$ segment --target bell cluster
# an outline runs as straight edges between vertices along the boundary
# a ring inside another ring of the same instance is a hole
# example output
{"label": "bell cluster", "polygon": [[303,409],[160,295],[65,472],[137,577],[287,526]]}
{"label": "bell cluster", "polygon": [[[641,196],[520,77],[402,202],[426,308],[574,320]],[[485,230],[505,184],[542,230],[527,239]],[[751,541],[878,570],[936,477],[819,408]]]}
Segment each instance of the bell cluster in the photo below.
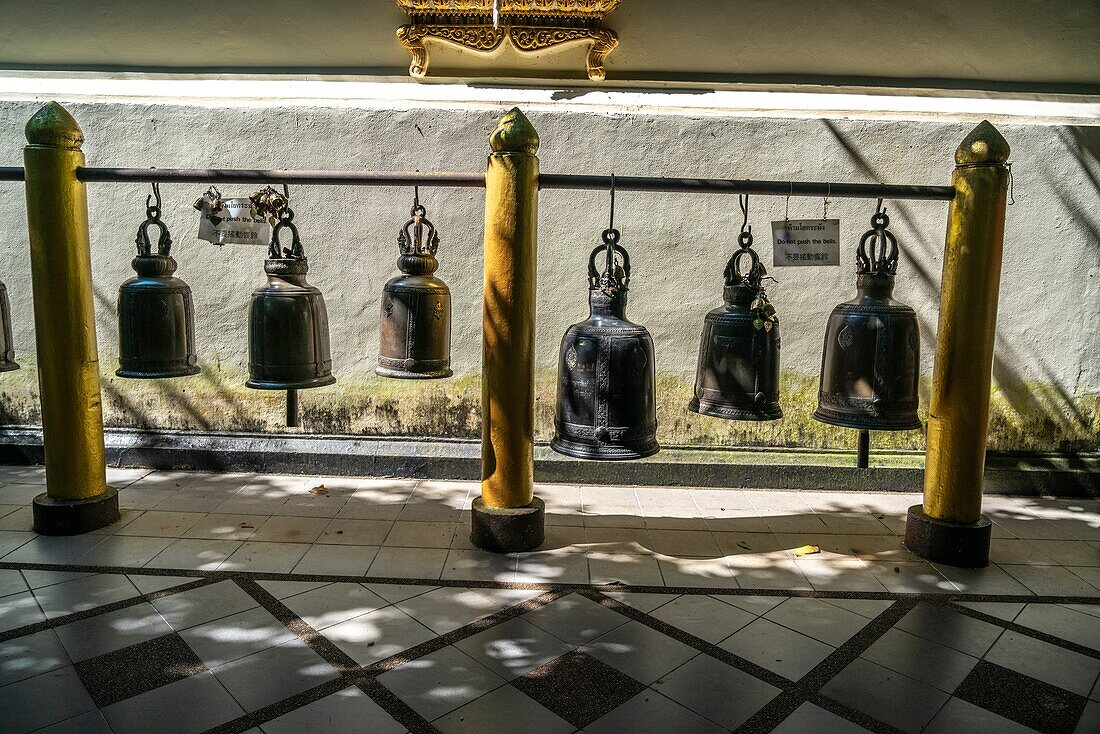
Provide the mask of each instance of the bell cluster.
{"label": "bell cluster", "polygon": [[[653,343],[647,330],[626,318],[626,286],[630,273],[629,257],[615,235],[613,246],[598,246],[589,257],[590,316],[567,330],[560,347],[554,436],[550,446],[560,453],[578,458],[604,460],[640,459],[658,452]],[[854,299],[836,306],[829,318],[825,334],[816,419],[828,424],[862,430],[907,430],[921,427],[918,416],[919,334],[915,311],[891,297],[899,249],[882,210],[872,219],[872,229],[861,239],[857,252],[857,293]],[[779,318],[764,289],[765,270],[752,246],[751,229],[745,225],[739,238],[740,247],[726,264],[723,303],[704,317],[694,390],[688,408],[698,414],[730,420],[765,421],[781,419]],[[594,266],[598,255],[608,253],[604,272],[598,275]],[[622,282],[622,288],[608,292],[608,283]],[[742,205],[747,220],[747,202]]]}
{"label": "bell cluster", "polygon": [[[588,258],[589,317],[567,329],[560,346],[552,449],[582,459],[619,460],[644,458],[658,452],[653,342],[648,330],[626,318],[631,267],[629,255],[612,223]],[[855,298],[835,307],[826,325],[816,419],[829,424],[863,430],[918,429],[919,330],[914,310],[892,298],[899,246],[880,207],[857,249],[857,292]],[[765,421],[780,419],[780,319],[765,290],[766,271],[753,247],[746,203],[741,203],[746,222],[724,272],[723,304],[704,316],[691,411],[728,420]],[[266,282],[252,292],[249,315],[249,388],[272,390],[296,390],[333,384],[327,312],[322,292],[307,282],[308,261],[286,200],[269,205],[276,220],[265,266]],[[448,286],[436,276],[439,235],[417,198],[397,238],[399,275],[385,283],[381,304],[377,375],[405,380],[450,377],[451,296]],[[170,254],[171,238],[154,205],[138,230],[135,276],[122,284],[119,294],[119,376],[150,379],[198,374],[195,351],[194,310],[190,287],[174,275],[176,265]],[[0,284],[3,338],[0,348],[0,371],[15,369],[6,289]],[[156,249],[151,245],[150,228],[160,229]],[[285,231],[292,237],[288,248],[279,241]]]}

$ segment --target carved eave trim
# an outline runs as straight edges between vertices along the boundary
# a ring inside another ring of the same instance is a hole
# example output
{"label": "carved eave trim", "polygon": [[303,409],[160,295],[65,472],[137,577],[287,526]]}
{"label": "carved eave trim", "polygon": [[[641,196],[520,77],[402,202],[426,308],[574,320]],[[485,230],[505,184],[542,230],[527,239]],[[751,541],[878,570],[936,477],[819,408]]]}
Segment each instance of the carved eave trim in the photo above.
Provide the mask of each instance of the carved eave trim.
{"label": "carved eave trim", "polygon": [[494,27],[491,0],[395,0],[409,16],[411,22],[400,27],[395,35],[412,56],[409,71],[414,78],[424,78],[428,74],[429,56],[425,41],[440,41],[459,48],[484,53],[495,51],[506,41],[520,53],[533,53],[552,48],[582,44],[588,45],[586,71],[590,80],[599,81],[606,79],[605,58],[618,46],[618,37],[614,30],[602,27],[603,15],[616,6],[620,0],[502,0],[499,21]]}

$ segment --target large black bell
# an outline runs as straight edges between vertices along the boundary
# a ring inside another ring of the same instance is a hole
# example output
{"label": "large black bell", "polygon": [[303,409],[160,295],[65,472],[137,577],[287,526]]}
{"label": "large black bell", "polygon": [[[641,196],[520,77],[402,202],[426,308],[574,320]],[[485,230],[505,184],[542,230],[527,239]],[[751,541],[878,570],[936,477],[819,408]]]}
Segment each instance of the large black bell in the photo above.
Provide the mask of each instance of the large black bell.
{"label": "large black bell", "polygon": [[826,327],[819,393],[819,405],[813,416],[818,420],[832,425],[865,430],[904,430],[920,428],[921,424],[917,415],[919,368],[919,333],[916,315],[912,308],[892,298],[899,251],[896,238],[887,229],[889,220],[883,210],[872,216],[872,228],[861,238],[857,251],[857,294],[854,299],[835,307]]}
{"label": "large black bell", "polygon": [[[613,228],[603,233],[604,244],[595,248],[588,259],[590,317],[566,330],[560,349],[554,435],[550,446],[557,452],[582,459],[613,460],[637,459],[657,453],[653,343],[648,331],[625,318],[630,270],[629,253],[618,244],[619,232]],[[601,275],[594,262],[600,253],[606,253],[606,267]]]}
{"label": "large black bell", "polygon": [[[272,232],[272,240],[265,268],[267,283],[252,292],[249,325],[249,363],[250,377],[245,384],[250,388],[288,390],[311,388],[333,384],[336,378],[332,375],[327,311],[321,291],[305,281],[309,266],[290,209],[284,209]],[[292,247],[280,251],[279,234],[285,226],[293,234]]]}
{"label": "large black bell", "polygon": [[[194,309],[191,291],[186,283],[173,275],[178,265],[170,255],[172,241],[169,231],[160,219],[159,206],[147,207],[148,219],[140,225],[136,239],[137,253],[131,264],[137,275],[120,285],[118,306],[119,368],[116,372],[119,377],[153,379],[194,375],[200,372],[195,352]],[[149,225],[157,225],[160,230],[156,253],[152,252],[148,231]]]}
{"label": "large black bell", "polygon": [[6,286],[0,281],[0,372],[12,371],[21,368],[15,360],[15,355],[13,338],[10,306]]}
{"label": "large black bell", "polygon": [[[724,304],[706,314],[702,333],[694,393],[688,408],[696,413],[725,419],[763,421],[783,417],[779,401],[779,356],[780,344],[778,319],[762,285],[766,272],[751,244],[751,233],[744,231],[739,238],[741,249],[730,258],[725,269]],[[748,272],[743,274],[740,269],[741,260],[747,257],[750,261]]]}
{"label": "large black bell", "polygon": [[436,255],[439,238],[434,226],[425,216],[425,208],[417,201],[412,208],[411,218],[397,235],[400,254],[398,266],[403,274],[388,281],[384,287],[381,309],[379,360],[376,373],[386,377],[414,379],[451,377],[450,358],[451,298],[448,286],[434,274],[438,266]]}

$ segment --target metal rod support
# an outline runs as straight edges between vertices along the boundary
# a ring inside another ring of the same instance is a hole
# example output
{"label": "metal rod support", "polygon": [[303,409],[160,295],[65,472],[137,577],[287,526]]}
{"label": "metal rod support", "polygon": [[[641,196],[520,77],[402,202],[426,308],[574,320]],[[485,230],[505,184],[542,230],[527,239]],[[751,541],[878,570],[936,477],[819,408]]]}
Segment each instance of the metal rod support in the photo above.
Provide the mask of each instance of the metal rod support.
{"label": "metal rod support", "polygon": [[857,468],[865,469],[869,467],[870,432],[867,430],[859,430],[857,450]]}
{"label": "metal rod support", "polygon": [[[77,178],[83,182],[188,183],[280,183],[306,185],[423,186],[474,188],[485,187],[484,174],[339,171],[290,171],[247,169],[188,169],[98,168],[83,167],[77,170]],[[955,196],[955,187],[828,182],[739,180],[616,176],[616,189],[649,192],[736,194],[846,198],[871,198],[952,201]],[[611,188],[611,177],[598,175],[540,174],[539,187],[543,189],[604,190]],[[22,167],[0,167],[0,181],[22,181],[24,176]]]}
{"label": "metal rod support", "polygon": [[286,391],[286,423],[287,427],[299,427],[299,397],[297,389],[290,389]]}

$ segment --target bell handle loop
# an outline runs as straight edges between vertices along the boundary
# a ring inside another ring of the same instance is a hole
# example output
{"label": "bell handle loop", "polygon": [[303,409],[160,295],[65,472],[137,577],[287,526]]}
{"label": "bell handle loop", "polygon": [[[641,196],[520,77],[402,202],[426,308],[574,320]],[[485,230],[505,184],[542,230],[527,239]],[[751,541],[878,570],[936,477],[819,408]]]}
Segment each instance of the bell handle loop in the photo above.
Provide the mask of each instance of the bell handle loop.
{"label": "bell handle loop", "polygon": [[148,231],[148,226],[153,225],[158,226],[160,231],[157,248],[157,254],[166,257],[170,255],[172,240],[167,226],[157,218],[151,218],[141,222],[135,242],[137,246],[138,255],[144,257],[152,256],[152,246]]}
{"label": "bell handle loop", "polygon": [[[438,235],[433,223],[425,217],[426,210],[421,204],[415,204],[412,210],[412,218],[407,221],[402,228],[406,245],[412,251],[408,254],[423,256],[429,254],[435,254],[438,243]],[[401,237],[398,242],[401,251]]]}
{"label": "bell handle loop", "polygon": [[[764,271],[758,255],[752,248],[740,249],[733,254],[727,263],[724,273],[726,285],[733,286],[745,284],[756,290],[760,290]],[[750,259],[750,264],[746,273],[741,267],[741,259],[747,255]]]}
{"label": "bell handle loop", "polygon": [[616,242],[617,238],[609,242],[605,233],[605,245],[600,245],[594,248],[591,253],[589,259],[588,270],[590,282],[596,283],[600,280],[600,275],[596,267],[596,257],[602,252],[606,252],[609,250],[616,252],[622,257],[625,278],[628,282],[630,275],[630,259],[627,250]]}
{"label": "bell handle loop", "polygon": [[871,220],[872,229],[868,230],[861,238],[856,252],[857,272],[866,274],[873,273],[889,275],[895,275],[899,253],[899,248],[897,240],[893,233],[888,230],[889,218],[882,206],[882,199],[879,199],[877,209]]}
{"label": "bell handle loop", "polygon": [[292,221],[293,213],[289,209],[285,209],[278,222],[272,229],[272,237],[269,249],[269,257],[276,260],[283,256],[279,236],[284,227],[289,228],[292,235],[292,241],[289,256],[295,258],[304,258],[305,256],[299,233]]}

